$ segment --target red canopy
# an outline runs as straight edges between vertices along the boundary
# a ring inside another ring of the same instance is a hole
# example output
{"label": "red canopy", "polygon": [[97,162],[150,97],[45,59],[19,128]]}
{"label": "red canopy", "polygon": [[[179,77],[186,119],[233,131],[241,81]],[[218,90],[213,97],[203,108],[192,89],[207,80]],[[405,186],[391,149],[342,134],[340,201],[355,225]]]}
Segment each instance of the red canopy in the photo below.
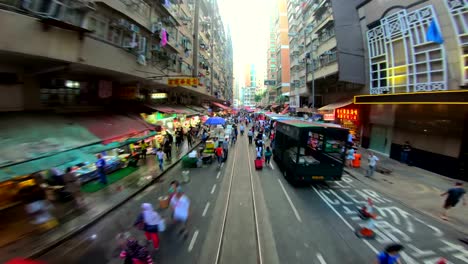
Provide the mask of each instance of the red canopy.
{"label": "red canopy", "polygon": [[280,114],[285,114],[289,112],[289,105],[286,105],[286,106]]}
{"label": "red canopy", "polygon": [[224,110],[230,110],[230,109],[229,107],[222,104],[216,102],[212,102],[212,104]]}
{"label": "red canopy", "polygon": [[136,118],[132,118],[128,116],[120,115],[113,115],[97,114],[99,115],[85,116],[81,116],[75,117],[75,120],[81,125],[85,127],[92,133],[101,139],[105,143],[116,141],[122,138],[126,138],[134,136],[151,129],[152,127],[149,125],[145,124],[145,122]]}

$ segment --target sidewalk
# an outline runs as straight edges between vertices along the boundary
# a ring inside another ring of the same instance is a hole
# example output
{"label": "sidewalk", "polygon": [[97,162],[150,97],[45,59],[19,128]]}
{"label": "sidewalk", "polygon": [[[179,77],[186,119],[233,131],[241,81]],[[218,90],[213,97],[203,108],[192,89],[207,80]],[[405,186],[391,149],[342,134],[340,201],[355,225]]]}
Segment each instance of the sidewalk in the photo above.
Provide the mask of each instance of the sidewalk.
{"label": "sidewalk", "polygon": [[457,180],[436,174],[419,168],[406,165],[384,156],[374,153],[380,159],[377,163],[393,171],[389,174],[383,174],[376,172],[372,178],[365,177],[368,166],[368,150],[361,148],[356,152],[362,154],[361,163],[361,168],[345,168],[345,171],[355,178],[411,208],[430,216],[441,222],[446,224],[465,234],[468,234],[468,206],[463,206],[461,202],[454,208],[449,211],[449,221],[445,221],[440,218],[445,197],[439,195],[452,187]]}
{"label": "sidewalk", "polygon": [[[42,255],[50,249],[67,240],[96,222],[151,185],[168,170],[177,164],[183,156],[199,145],[199,141],[193,144],[193,148],[189,148],[185,140],[181,153],[178,156],[176,150],[173,151],[173,157],[171,162],[165,162],[165,168],[164,173],[160,171],[154,155],[148,155],[145,165],[140,166],[140,168],[132,174],[97,192],[93,193],[85,194],[86,209],[80,212],[76,211],[66,217],[58,217],[60,222],[59,226],[44,233],[36,233],[32,232],[26,234],[18,240],[8,244],[0,249],[0,263],[3,263],[12,258],[17,257],[29,257],[33,258]],[[143,183],[140,179],[151,175],[152,179]]]}

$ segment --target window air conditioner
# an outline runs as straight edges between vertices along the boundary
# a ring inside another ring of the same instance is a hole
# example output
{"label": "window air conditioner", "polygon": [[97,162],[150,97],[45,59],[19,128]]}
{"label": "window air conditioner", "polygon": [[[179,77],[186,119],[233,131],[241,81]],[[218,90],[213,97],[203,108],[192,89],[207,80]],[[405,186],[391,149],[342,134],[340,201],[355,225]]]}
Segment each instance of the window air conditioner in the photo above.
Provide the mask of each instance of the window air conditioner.
{"label": "window air conditioner", "polygon": [[132,49],[136,48],[138,45],[138,43],[136,41],[136,33],[133,33],[132,35],[132,39],[130,40],[125,40],[122,46],[123,48]]}
{"label": "window air conditioner", "polygon": [[139,31],[139,27],[138,26],[134,24],[130,24],[130,28],[129,26],[130,31],[138,33]]}
{"label": "window air conditioner", "polygon": [[162,28],[162,23],[160,22],[156,22],[158,23],[153,23],[151,28],[151,32],[154,33],[152,34],[159,33]]}
{"label": "window air conditioner", "polygon": [[131,25],[130,22],[124,19],[119,19],[117,23],[120,27],[127,29],[129,29]]}

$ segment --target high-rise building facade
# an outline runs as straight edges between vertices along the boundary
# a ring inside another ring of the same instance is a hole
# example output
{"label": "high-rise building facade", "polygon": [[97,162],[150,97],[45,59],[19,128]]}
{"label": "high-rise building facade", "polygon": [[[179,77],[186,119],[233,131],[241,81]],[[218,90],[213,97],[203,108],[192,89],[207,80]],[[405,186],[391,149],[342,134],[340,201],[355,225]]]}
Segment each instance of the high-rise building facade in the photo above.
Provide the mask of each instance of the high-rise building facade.
{"label": "high-rise building facade", "polygon": [[[274,9],[274,26],[276,41],[276,48],[275,46],[276,57],[274,62],[276,63],[276,98],[289,97],[290,89],[290,70],[289,47],[288,30],[287,7],[287,0],[277,0],[276,5]],[[273,96],[274,92],[270,94]]]}
{"label": "high-rise building facade", "polygon": [[267,90],[268,102],[269,104],[273,104],[277,97],[277,87],[276,83],[277,79],[277,65],[276,46],[277,48],[276,41],[276,35],[275,18],[271,16],[269,26],[269,31],[267,55],[267,73],[264,80],[269,80],[268,85],[266,85]]}
{"label": "high-rise building facade", "polygon": [[333,103],[344,98],[350,98],[361,90],[365,81],[363,69],[364,62],[360,29],[356,7],[360,0],[310,0],[306,1],[288,0],[288,11],[291,79],[291,104],[297,107],[308,106],[318,107],[327,104]]}
{"label": "high-rise building facade", "polygon": [[467,38],[468,2],[455,0],[401,1],[394,0],[380,1],[363,1],[357,8],[360,19],[365,52],[366,64],[365,69],[367,86],[362,95],[355,97],[355,104],[370,113],[363,134],[363,145],[393,158],[399,160],[402,146],[408,141],[412,147],[410,162],[414,165],[446,176],[464,179],[468,178],[468,94],[466,90],[468,78],[468,61]]}
{"label": "high-rise building facade", "polygon": [[244,71],[244,85],[242,88],[242,102],[243,106],[245,106],[252,107],[256,105],[255,99],[255,95],[258,89],[258,84],[257,72],[254,64],[250,64],[252,65],[246,65]]}
{"label": "high-rise building facade", "polygon": [[[216,1],[201,0],[179,1],[133,0],[104,0],[100,1],[80,0],[46,1],[32,0],[30,1],[0,1],[0,16],[2,31],[5,37],[0,39],[0,50],[2,57],[0,65],[2,77],[0,81],[2,86],[0,98],[9,98],[8,100],[0,99],[0,109],[9,111],[42,109],[53,106],[73,104],[79,106],[86,104],[100,104],[101,99],[114,98],[137,99],[148,98],[153,91],[166,91],[172,94],[173,102],[187,104],[202,100],[220,100],[227,99],[228,80],[232,78],[232,71],[222,58],[227,54],[228,41],[217,8]],[[197,87],[186,83],[180,83],[175,87],[168,87],[168,80],[170,76],[200,77],[200,83]],[[65,80],[69,80],[73,87],[69,87]],[[214,61],[209,59],[213,53]]]}

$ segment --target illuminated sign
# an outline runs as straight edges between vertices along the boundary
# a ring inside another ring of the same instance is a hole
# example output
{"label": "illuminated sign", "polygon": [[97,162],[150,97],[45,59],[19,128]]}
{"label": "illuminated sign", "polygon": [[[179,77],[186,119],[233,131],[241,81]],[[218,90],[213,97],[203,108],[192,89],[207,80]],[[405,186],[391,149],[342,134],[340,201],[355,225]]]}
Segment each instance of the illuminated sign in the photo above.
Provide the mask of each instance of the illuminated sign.
{"label": "illuminated sign", "polygon": [[169,78],[167,83],[169,87],[170,86],[174,87],[181,86],[198,86],[199,84],[199,80],[198,78],[184,77],[182,78]]}
{"label": "illuminated sign", "polygon": [[331,113],[333,114],[324,114],[323,116],[323,120],[326,121],[334,121],[335,119],[335,114]]}
{"label": "illuminated sign", "polygon": [[152,93],[151,96],[152,99],[162,99],[167,98],[167,93]]}
{"label": "illuminated sign", "polygon": [[338,109],[337,108],[336,113],[337,118],[342,119],[356,121],[354,120],[358,120],[359,116],[359,111],[356,109]]}

